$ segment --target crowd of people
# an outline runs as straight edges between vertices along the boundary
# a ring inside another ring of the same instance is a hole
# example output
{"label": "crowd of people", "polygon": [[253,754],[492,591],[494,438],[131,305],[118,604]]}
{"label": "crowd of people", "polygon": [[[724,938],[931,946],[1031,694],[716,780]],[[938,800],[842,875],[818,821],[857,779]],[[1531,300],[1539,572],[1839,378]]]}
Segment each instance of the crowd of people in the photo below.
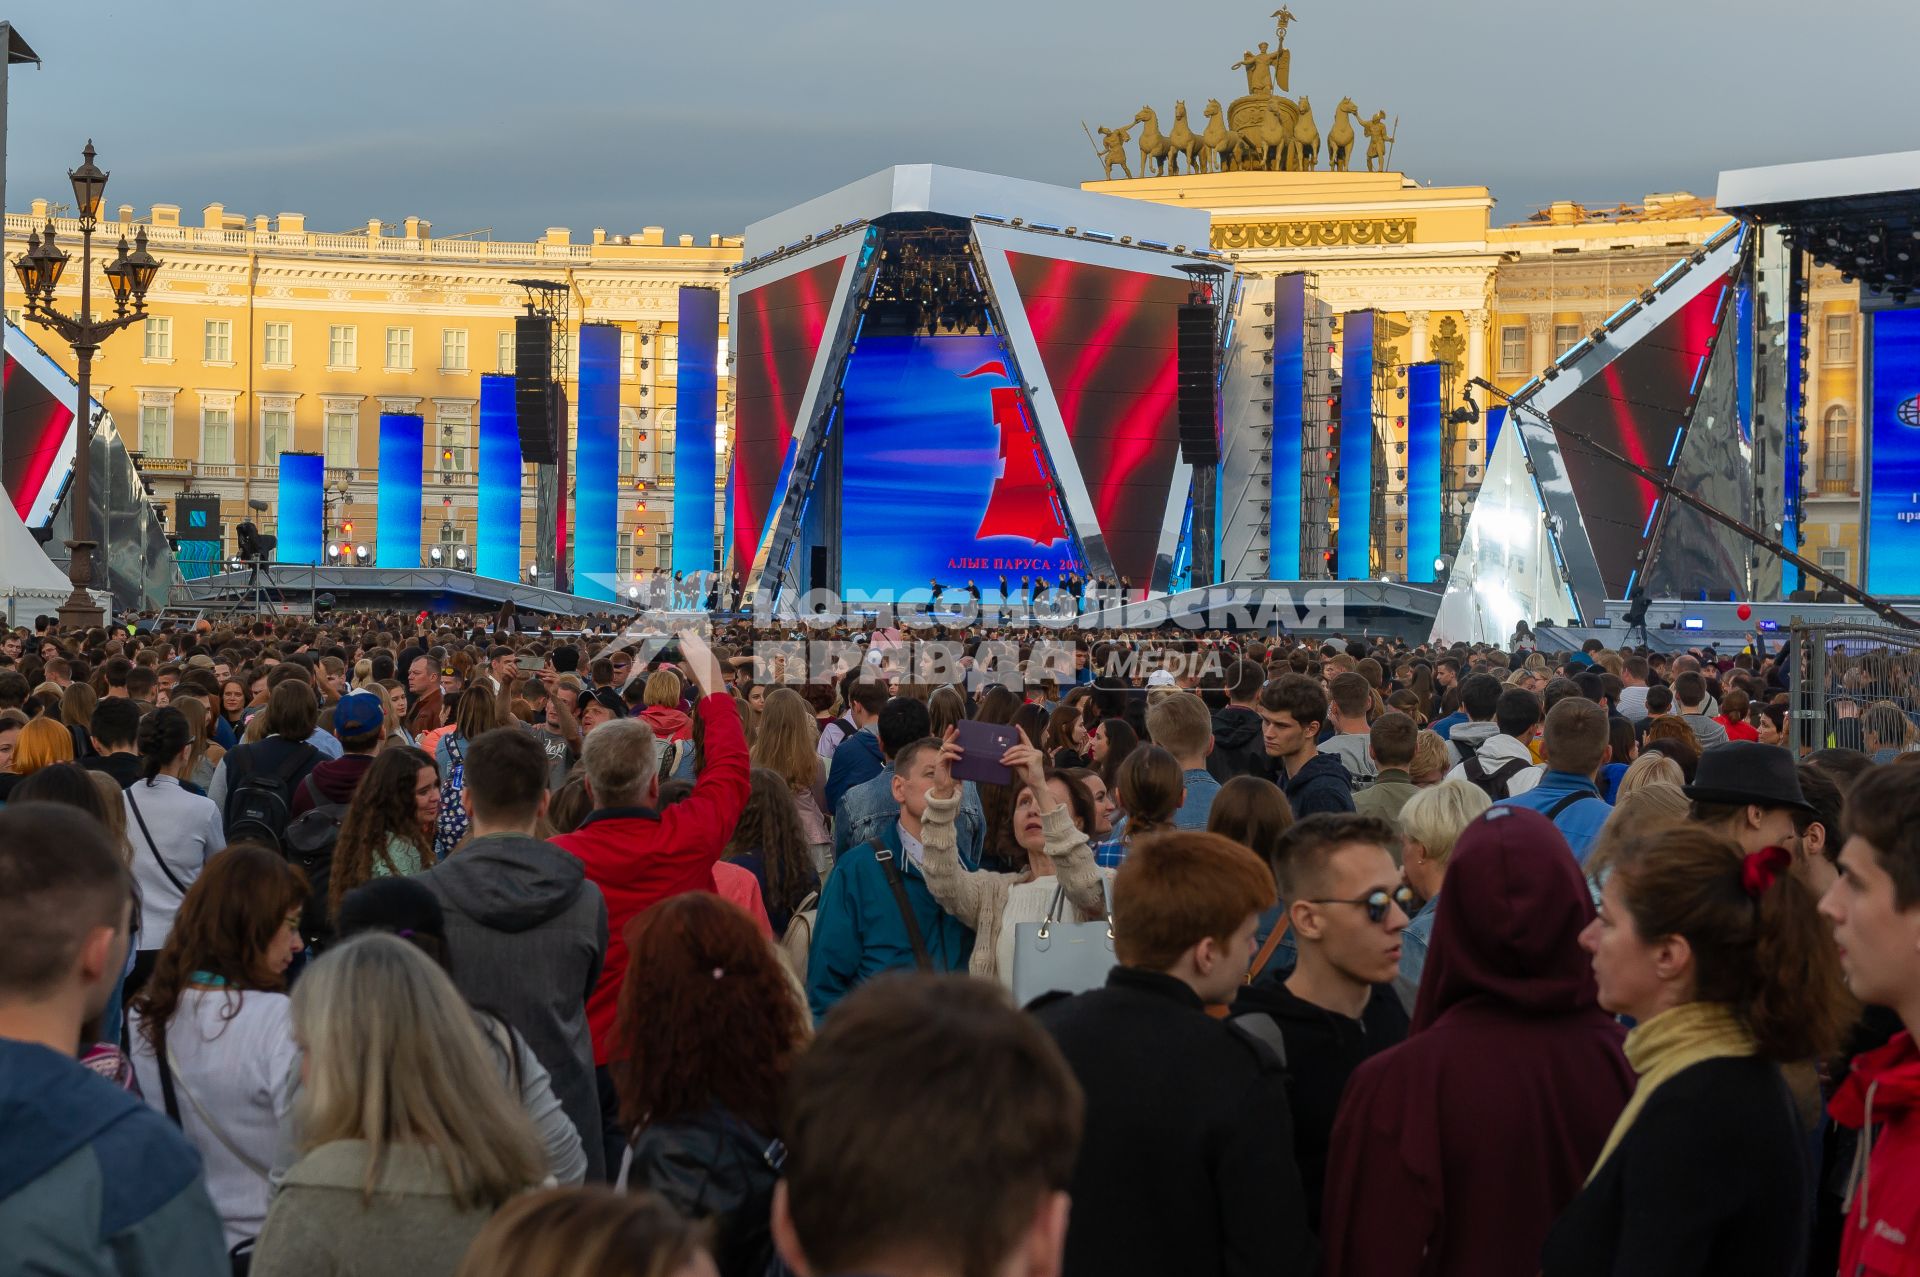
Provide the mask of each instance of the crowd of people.
{"label": "crowd of people", "polygon": [[807,682],[756,658],[754,629],[555,633],[500,619],[365,614],[64,632],[51,619],[0,639],[0,1272],[511,1277],[1107,1277],[1112,1274],[1567,1275],[1920,1273],[1920,733],[1872,707],[1825,749],[1789,747],[1780,654],[1425,645],[1316,636],[1088,634],[1073,670],[916,684],[874,646]]}

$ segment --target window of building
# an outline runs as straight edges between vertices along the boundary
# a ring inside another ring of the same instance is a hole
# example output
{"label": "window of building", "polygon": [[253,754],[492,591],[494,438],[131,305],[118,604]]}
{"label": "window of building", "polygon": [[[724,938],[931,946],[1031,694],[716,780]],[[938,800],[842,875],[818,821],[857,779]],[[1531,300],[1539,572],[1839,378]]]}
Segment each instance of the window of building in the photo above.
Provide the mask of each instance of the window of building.
{"label": "window of building", "polygon": [[633,546],[629,542],[622,540],[617,547],[616,571],[619,576],[624,577],[630,575],[633,570]]}
{"label": "window of building", "polygon": [[437,423],[437,443],[429,466],[441,469],[443,482],[454,482],[460,474],[469,469],[468,460],[471,437],[471,421],[465,412],[442,408]]}
{"label": "window of building", "polygon": [[140,444],[142,452],[149,457],[169,457],[171,453],[172,406],[162,403],[142,403],[140,411]]}
{"label": "window of building", "polygon": [[625,380],[632,380],[636,373],[637,333],[623,329],[620,336],[620,375]]}
{"label": "window of building", "polygon": [[5,319],[16,327],[20,327],[24,322],[22,309],[18,307],[5,307]]}
{"label": "window of building", "polygon": [[1853,316],[1849,314],[1828,314],[1825,318],[1825,360],[1830,363],[1850,363],[1853,358]]}
{"label": "window of building", "polygon": [[496,368],[498,373],[510,375],[514,374],[516,369],[515,332],[510,329],[499,334],[497,338]]}
{"label": "window of building", "polygon": [[1827,410],[1823,422],[1821,487],[1823,491],[1850,490],[1853,472],[1851,426],[1849,413],[1843,405],[1834,405]]}
{"label": "window of building", "polygon": [[1581,328],[1579,324],[1556,324],[1554,328],[1554,356],[1557,360],[1579,343],[1581,336]]}
{"label": "window of building", "polygon": [[354,468],[357,463],[357,412],[351,409],[331,406],[325,412],[325,465],[335,468]]}
{"label": "window of building", "polygon": [[282,452],[292,447],[294,426],[292,410],[285,408],[264,408],[261,415],[261,459],[264,464],[277,465]]}
{"label": "window of building", "polygon": [[673,369],[677,360],[677,352],[678,340],[677,335],[666,334],[659,337],[659,357],[662,362],[663,371]]}
{"label": "window of building", "polygon": [[411,371],[413,367],[413,330],[409,327],[388,327],[385,332],[385,369],[399,371]]}
{"label": "window of building", "polygon": [[1500,328],[1500,364],[1502,375],[1519,375],[1527,372],[1527,331],[1524,325],[1507,325]]}
{"label": "window of building", "polygon": [[172,347],[172,321],[170,317],[148,316],[144,325],[144,358],[158,360],[171,360],[173,356]]}
{"label": "window of building", "polygon": [[1819,551],[1819,567],[1842,576],[1847,574],[1849,566],[1847,549],[1843,547],[1822,547]]}
{"label": "window of building", "polygon": [[291,324],[284,322],[269,322],[264,325],[263,338],[263,363],[269,366],[290,366],[292,362],[291,349]]}
{"label": "window of building", "polygon": [[357,331],[355,325],[331,325],[329,331],[328,367],[333,369],[352,370],[357,369]]}
{"label": "window of building", "polygon": [[443,335],[441,367],[443,371],[465,372],[469,369],[468,354],[468,332],[464,329],[444,329]]}
{"label": "window of building", "polygon": [[201,437],[200,460],[211,464],[228,464],[232,462],[231,443],[231,407],[203,407],[201,414]]}
{"label": "window of building", "polygon": [[231,362],[231,320],[205,320],[204,327],[203,359],[210,363],[222,363]]}

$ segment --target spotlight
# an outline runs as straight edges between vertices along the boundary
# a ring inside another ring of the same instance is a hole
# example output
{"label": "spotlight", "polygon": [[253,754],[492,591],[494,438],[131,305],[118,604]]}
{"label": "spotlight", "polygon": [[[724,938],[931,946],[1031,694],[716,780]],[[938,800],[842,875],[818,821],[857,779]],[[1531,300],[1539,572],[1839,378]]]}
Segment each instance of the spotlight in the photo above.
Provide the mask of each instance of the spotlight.
{"label": "spotlight", "polygon": [[341,555],[341,546],[337,543],[330,543],[327,548],[326,554],[330,562],[337,562]]}
{"label": "spotlight", "polygon": [[464,545],[456,546],[454,553],[454,558],[457,566],[465,568],[468,562],[468,550]]}
{"label": "spotlight", "polygon": [[641,596],[641,587],[637,584],[630,584],[626,592],[629,602],[638,603]]}
{"label": "spotlight", "polygon": [[355,546],[355,558],[361,565],[365,565],[370,557],[370,551],[364,544]]}
{"label": "spotlight", "polygon": [[1437,573],[1444,572],[1446,564],[1444,557],[1436,557],[1433,562],[1433,570]]}
{"label": "spotlight", "polygon": [[429,549],[429,559],[431,564],[437,566],[441,564],[443,560],[443,551],[437,544]]}

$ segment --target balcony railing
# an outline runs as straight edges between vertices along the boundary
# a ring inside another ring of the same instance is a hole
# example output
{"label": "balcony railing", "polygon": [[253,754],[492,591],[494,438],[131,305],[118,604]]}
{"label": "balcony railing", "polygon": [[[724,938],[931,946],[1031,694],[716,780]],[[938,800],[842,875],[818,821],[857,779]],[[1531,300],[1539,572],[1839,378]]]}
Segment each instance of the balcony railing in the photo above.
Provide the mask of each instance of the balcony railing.
{"label": "balcony railing", "polygon": [[1858,489],[1850,472],[1843,474],[1823,474],[1816,483],[1816,491],[1818,495],[1857,495]]}
{"label": "balcony railing", "polygon": [[[202,462],[198,460],[135,454],[136,463],[144,476],[187,480],[274,481],[279,473],[276,466]],[[472,470],[450,470],[437,467],[423,468],[423,482],[428,488],[476,487],[478,479],[477,472]],[[370,486],[378,481],[375,467],[354,469],[357,480]],[[336,481],[344,476],[347,468],[327,467],[328,481]]]}

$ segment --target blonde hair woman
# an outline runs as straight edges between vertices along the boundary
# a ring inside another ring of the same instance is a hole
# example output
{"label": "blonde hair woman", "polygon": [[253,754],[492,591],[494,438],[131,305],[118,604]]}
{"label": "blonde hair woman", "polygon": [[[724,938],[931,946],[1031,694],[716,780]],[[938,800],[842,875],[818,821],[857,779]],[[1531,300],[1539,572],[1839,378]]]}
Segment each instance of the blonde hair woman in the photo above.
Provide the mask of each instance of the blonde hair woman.
{"label": "blonde hair woman", "polygon": [[819,729],[810,706],[793,688],[779,687],[769,691],[750,753],[753,766],[766,768],[780,774],[792,790],[815,871],[824,878],[832,862],[832,841],[826,820],[824,788],[826,765],[817,753]]}
{"label": "blonde hair woman", "polygon": [[183,692],[172,699],[171,705],[182,712],[192,733],[194,747],[187,779],[204,792],[211,782],[212,777],[225,753],[224,748],[214,743],[211,728],[211,713],[203,699]]}
{"label": "blonde hair woman", "polygon": [[1429,788],[1443,780],[1453,764],[1450,758],[1446,740],[1430,729],[1424,729],[1417,735],[1414,757],[1409,769],[1412,783],[1418,788]]}
{"label": "blonde hair woman", "polygon": [[502,1209],[485,1228],[460,1266],[457,1277],[715,1277],[717,1270],[703,1243],[704,1231],[652,1193],[625,1193],[602,1187],[552,1190],[523,1196]]}
{"label": "blonde hair woman", "polygon": [[1614,802],[1617,807],[1627,796],[1648,785],[1665,784],[1680,788],[1686,783],[1683,769],[1676,760],[1660,752],[1646,752],[1637,757],[1622,776],[1616,788]]}
{"label": "blonde hair woman", "polygon": [[1403,874],[1407,883],[1425,902],[1401,933],[1402,950],[1396,990],[1411,1015],[1428,951],[1437,901],[1454,845],[1468,824],[1491,806],[1491,799],[1480,787],[1465,780],[1449,779],[1415,792],[1397,817],[1403,833]]}
{"label": "blonde hair woman", "polygon": [[496,1208],[548,1177],[546,1158],[537,1134],[516,1098],[509,1094],[473,1016],[449,977],[418,949],[397,937],[367,934],[334,948],[311,967],[295,987],[292,1009],[295,1040],[304,1053],[304,1088],[296,1105],[299,1153],[269,1211],[253,1258],[252,1277],[293,1277],[318,1271],[448,1277]]}

